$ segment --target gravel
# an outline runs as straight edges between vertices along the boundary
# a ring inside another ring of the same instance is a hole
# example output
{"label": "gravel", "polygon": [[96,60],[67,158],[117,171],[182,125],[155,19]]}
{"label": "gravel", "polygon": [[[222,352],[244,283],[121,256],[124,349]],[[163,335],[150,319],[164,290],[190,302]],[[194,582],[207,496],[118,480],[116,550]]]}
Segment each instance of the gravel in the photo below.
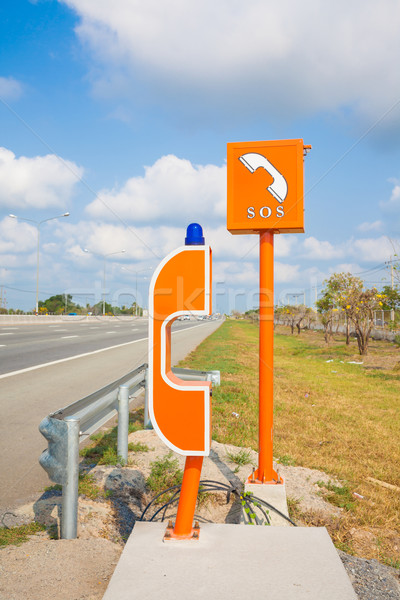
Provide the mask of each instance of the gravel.
{"label": "gravel", "polygon": [[400,585],[399,570],[383,565],[377,561],[353,557],[341,551],[338,551],[357,596],[359,600],[400,600]]}

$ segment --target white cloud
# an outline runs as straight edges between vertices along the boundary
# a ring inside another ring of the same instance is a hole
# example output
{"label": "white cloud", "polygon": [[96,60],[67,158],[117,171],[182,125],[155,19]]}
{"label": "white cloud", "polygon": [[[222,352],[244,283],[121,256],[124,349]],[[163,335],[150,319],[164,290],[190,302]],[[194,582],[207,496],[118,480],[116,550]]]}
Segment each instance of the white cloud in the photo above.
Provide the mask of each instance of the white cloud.
{"label": "white cloud", "polygon": [[[114,262],[129,265],[134,265],[140,261],[147,260],[156,264],[173,249],[184,244],[185,231],[180,228],[175,228],[162,225],[157,227],[144,226],[140,227],[125,227],[121,225],[89,221],[82,221],[77,224],[65,223],[58,233],[59,244],[65,247],[66,255],[75,262],[79,262],[82,266],[98,262],[102,266],[102,256],[113,253],[118,253],[107,258],[108,263]],[[82,250],[86,248],[91,252],[86,253]],[[124,254],[119,252],[125,250]]]}
{"label": "white cloud", "polygon": [[387,260],[390,255],[394,253],[394,247],[400,245],[399,240],[395,239],[390,239],[386,236],[382,235],[378,237],[361,238],[359,239],[352,238],[338,245],[334,245],[327,241],[322,241],[312,237],[306,238],[302,244],[306,252],[301,254],[302,259],[317,261],[333,261],[339,259],[354,259],[361,263],[377,263]]}
{"label": "white cloud", "polygon": [[304,248],[306,251],[305,257],[317,260],[329,260],[343,256],[343,248],[335,246],[330,243],[331,242],[318,240],[312,236],[305,239],[303,243]]}
{"label": "white cloud", "polygon": [[381,231],[383,226],[383,222],[379,220],[372,222],[365,222],[361,224],[357,227],[358,230],[362,232],[375,231]]}
{"label": "white cloud", "polygon": [[[40,285],[41,293],[57,293],[68,288],[81,290],[82,294],[101,294],[104,262],[102,256],[110,254],[106,259],[107,287],[111,293],[123,289],[135,290],[135,271],[141,271],[140,277],[147,275],[141,269],[153,269],[171,251],[184,244],[186,226],[168,224],[167,218],[163,224],[124,225],[97,220],[74,223],[65,218],[47,225],[41,243],[41,270]],[[393,247],[385,236],[346,240],[336,247],[329,242],[312,237],[282,235],[275,237],[276,247],[274,272],[276,288],[276,299],[284,300],[285,294],[301,293],[305,290],[307,301],[314,299],[316,285],[320,285],[332,272],[350,271],[356,273],[385,260],[393,253]],[[226,225],[218,223],[204,226],[205,241],[213,248],[213,277],[219,301],[228,298],[230,306],[256,306],[259,280],[258,265],[259,241],[257,235],[231,235],[226,229]],[[0,224],[0,262],[7,270],[7,280],[17,287],[18,279],[25,268],[26,287],[34,291],[36,229],[29,224],[6,218]],[[84,253],[83,248],[88,248],[93,254]],[[122,265],[131,271],[122,271]]]}
{"label": "white cloud", "polygon": [[8,77],[8,78],[0,76],[0,97],[4,100],[8,101],[17,100],[21,96],[23,91],[23,87],[21,83],[12,77]]}
{"label": "white cloud", "polygon": [[[215,228],[208,228],[205,230],[206,242],[210,244],[213,250],[214,255],[220,260],[233,259],[242,265],[247,261],[252,260],[258,260],[259,254],[259,235],[233,235],[228,232],[225,224]],[[297,237],[289,235],[274,235],[274,258],[290,258],[294,253],[294,248],[297,243]]]}
{"label": "white cloud", "polygon": [[391,216],[394,212],[398,215],[400,208],[400,183],[394,180],[394,186],[389,200],[380,202],[380,207],[384,213],[389,213]]}
{"label": "white cloud", "polygon": [[27,252],[36,248],[37,234],[36,228],[26,223],[17,221],[6,216],[0,223],[0,254],[8,253],[9,252],[18,254]]}
{"label": "white cloud", "polygon": [[72,193],[72,189],[83,173],[83,169],[79,167],[73,162],[61,159],[54,155],[38,156],[31,158],[22,156],[18,159],[13,152],[5,148],[0,147],[0,207],[7,207],[14,210],[32,207],[39,209],[45,208],[50,206],[64,208]]}
{"label": "white cloud", "polygon": [[297,281],[299,277],[300,265],[294,265],[282,263],[278,261],[275,261],[274,268],[274,277],[276,283],[286,283],[290,282]]}
{"label": "white cloud", "polygon": [[[213,259],[213,279],[214,283],[218,282],[227,286],[245,287],[252,286],[252,287],[256,286],[258,291],[258,272],[257,265],[250,261],[238,263],[235,261],[228,261]],[[220,285],[219,290],[223,289]]]}
{"label": "white cloud", "polygon": [[334,273],[342,273],[340,272],[349,273],[358,273],[364,270],[363,269],[358,263],[352,263],[346,262],[348,263],[339,263],[332,267],[330,267],[329,266],[327,278],[328,277]]}
{"label": "white cloud", "polygon": [[389,239],[385,236],[381,236],[378,238],[366,238],[353,241],[352,250],[354,257],[361,262],[382,262],[389,259],[390,255],[393,254],[393,247]]}
{"label": "white cloud", "polygon": [[295,250],[295,246],[297,246],[298,240],[297,236],[293,235],[274,235],[274,254],[275,258],[289,257],[294,254]]}
{"label": "white cloud", "polygon": [[218,167],[214,165],[193,165],[190,161],[171,155],[159,158],[152,166],[145,167],[145,176],[132,177],[119,189],[101,191],[98,196],[86,209],[89,216],[108,220],[113,219],[113,214],[107,207],[118,213],[119,217],[134,224],[155,223],[167,223],[173,226],[181,224],[186,225],[192,222],[214,222],[225,218],[226,192],[226,166]]}
{"label": "white cloud", "polygon": [[204,232],[206,241],[212,248],[214,256],[221,260],[232,259],[239,263],[246,261],[257,259],[259,243],[258,236],[248,235],[233,235],[228,232],[225,224],[215,228],[206,228]]}
{"label": "white cloud", "polygon": [[241,111],[251,115],[258,111],[280,114],[308,113],[356,105],[359,111],[380,117],[398,98],[400,79],[397,58],[400,52],[398,25],[400,18],[400,4],[389,0],[355,0],[351,3],[341,0],[331,3],[309,0],[299,3],[289,1],[255,0],[251,2],[175,0],[165,3],[155,0],[113,0],[63,0],[82,18],[76,32],[92,52],[100,68],[93,68],[92,77],[98,91],[110,95],[134,90],[138,81],[144,82],[164,104],[168,100],[187,109],[188,94],[196,108],[212,100],[214,108],[217,104],[226,111]]}

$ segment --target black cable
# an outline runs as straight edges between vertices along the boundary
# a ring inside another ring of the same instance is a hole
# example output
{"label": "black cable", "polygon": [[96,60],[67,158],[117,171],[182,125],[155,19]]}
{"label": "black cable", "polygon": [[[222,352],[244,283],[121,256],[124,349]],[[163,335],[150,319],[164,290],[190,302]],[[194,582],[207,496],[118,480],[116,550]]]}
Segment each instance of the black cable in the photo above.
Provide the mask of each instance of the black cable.
{"label": "black cable", "polygon": [[[162,506],[154,513],[150,519],[151,522],[161,511],[165,510],[161,520],[164,521],[165,517],[165,512],[168,507],[169,506],[178,500],[177,495],[180,491],[181,485],[173,487],[178,488],[175,493],[170,499],[169,501]],[[156,496],[147,506],[143,512],[141,516],[140,520],[143,520],[143,516],[148,509],[154,502],[156,499],[167,492],[172,490],[174,488],[169,488]],[[221,487],[214,486],[212,487],[207,487],[205,491],[227,491],[227,490]],[[228,491],[231,489],[228,487]]]}
{"label": "black cable", "polygon": [[271,523],[271,521],[267,510],[267,512],[263,509],[260,503],[259,504],[253,496],[254,500],[253,502],[250,496],[250,503],[251,501],[254,505],[256,507],[261,511],[264,516],[266,522],[269,526]]}
{"label": "black cable", "polygon": [[177,496],[175,494],[174,497],[171,499],[155,512],[150,519],[150,522],[154,520],[154,519],[161,511],[165,509],[169,506],[175,502],[179,501],[179,497],[175,497]]}
{"label": "black cable", "polygon": [[293,521],[286,515],[277,509],[277,508],[263,500],[257,497],[253,496],[254,500],[255,500],[260,503],[261,503],[268,508],[272,510],[285,519],[291,523],[292,525],[297,527],[297,524]]}
{"label": "black cable", "polygon": [[235,492],[239,494],[240,496],[241,492],[239,488],[234,486],[232,483],[229,485],[223,482],[219,482],[214,480],[200,480],[200,485],[210,484],[215,485],[222,486],[225,488]]}
{"label": "black cable", "polygon": [[[166,511],[169,505],[171,505],[176,499],[178,494],[180,494],[180,490],[181,489],[177,490],[168,502],[164,505],[164,509],[161,520],[164,521],[166,515]],[[153,521],[153,519],[155,515],[153,515],[152,519]]]}
{"label": "black cable", "polygon": [[252,507],[250,505],[249,500],[245,497],[241,496],[242,501],[242,505],[245,509],[244,512],[245,516],[247,516],[249,525],[250,524],[252,524],[252,518],[251,514],[254,514],[256,519],[256,523],[258,526],[258,519],[253,511]]}
{"label": "black cable", "polygon": [[[264,500],[254,495],[245,495],[236,487],[232,484],[229,485],[223,482],[212,480],[201,480],[199,484],[203,491],[208,492],[226,492],[228,503],[232,492],[242,501],[242,505],[249,509],[249,512],[244,511],[249,523],[253,522],[250,513],[254,515],[256,506],[261,511],[265,519],[266,523],[271,524],[270,518],[262,506],[273,511],[296,527],[296,523],[286,515],[278,509]],[[151,522],[160,512],[164,511],[162,518],[162,522],[165,517],[166,509],[171,505],[178,501],[181,488],[181,484],[165,489],[155,496],[147,505],[141,515],[139,520],[143,521],[144,516],[153,503],[163,495],[175,489],[175,491],[171,498],[165,503],[154,513],[150,519]],[[258,521],[257,516],[255,521]]]}
{"label": "black cable", "polygon": [[143,511],[139,520],[143,520],[143,518],[145,514],[149,508],[158,498],[166,493],[171,490],[179,488],[180,490],[181,484],[179,484],[166,489],[161,492],[154,497],[148,504]]}

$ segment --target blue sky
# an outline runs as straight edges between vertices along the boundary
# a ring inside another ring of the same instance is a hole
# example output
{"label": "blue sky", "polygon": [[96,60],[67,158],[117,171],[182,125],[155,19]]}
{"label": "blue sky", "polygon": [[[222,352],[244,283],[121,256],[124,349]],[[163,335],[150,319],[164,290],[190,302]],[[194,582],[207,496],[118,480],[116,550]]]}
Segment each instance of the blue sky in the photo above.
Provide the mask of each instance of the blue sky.
{"label": "blue sky", "polygon": [[9,218],[9,213],[38,222],[70,211],[70,217],[52,220],[41,226],[40,263],[40,299],[56,293],[72,292],[80,303],[100,300],[104,262],[100,255],[126,251],[106,258],[106,297],[115,303],[132,303],[137,289],[144,304],[152,268],[170,251],[182,244],[188,222],[201,222],[214,254],[214,309],[227,311],[254,306],[258,280],[258,236],[231,236],[226,230],[226,142],[297,138],[314,147],[305,162],[305,234],[275,236],[275,301],[293,301],[292,294],[305,292],[307,304],[311,304],[325,277],[342,270],[361,273],[368,284],[385,285],[391,280],[385,264],[400,246],[400,36],[400,4],[391,0],[324,3],[320,0],[243,3],[236,0],[173,0],[169,2],[128,0],[18,0],[0,5],[0,282],[8,307],[33,309],[35,301],[36,275],[36,228],[31,222]]}

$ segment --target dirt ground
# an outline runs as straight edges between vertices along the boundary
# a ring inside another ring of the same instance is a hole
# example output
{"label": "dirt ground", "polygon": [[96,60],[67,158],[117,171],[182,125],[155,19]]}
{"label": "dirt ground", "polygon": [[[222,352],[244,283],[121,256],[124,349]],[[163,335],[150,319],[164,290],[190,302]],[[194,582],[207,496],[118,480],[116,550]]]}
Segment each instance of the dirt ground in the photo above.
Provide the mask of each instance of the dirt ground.
{"label": "dirt ground", "polygon": [[[129,442],[146,444],[150,451],[130,454],[128,467],[92,466],[89,470],[100,487],[109,491],[110,497],[95,502],[82,495],[79,499],[78,540],[51,540],[48,531],[36,534],[20,546],[5,546],[0,551],[0,600],[98,600],[102,598],[132,527],[152,497],[145,484],[154,460],[166,455],[168,450],[152,430],[134,432],[129,438]],[[295,502],[301,511],[311,511],[322,519],[340,518],[341,509],[326,502],[320,494],[320,486],[315,482],[328,481],[339,485],[324,473],[304,468],[279,465],[280,474],[285,478],[287,495],[291,502]],[[353,558],[343,553],[341,557],[360,600],[400,599],[400,587],[396,580],[397,572],[374,561]],[[251,472],[251,463],[239,467],[229,459],[229,453],[235,455],[241,449],[213,442],[210,456],[204,460],[202,479],[240,486]],[[54,532],[58,529],[61,504],[60,492],[44,494],[33,503],[17,508],[2,516],[4,525],[11,526],[36,520],[45,523]],[[242,513],[240,504],[231,497],[227,503],[226,493],[219,492],[214,498],[206,497],[196,513],[198,521],[239,523]],[[256,453],[249,450],[250,461],[256,466]],[[173,517],[176,508],[172,508],[165,518]],[[184,457],[178,457],[182,468]],[[153,513],[150,508],[146,516]]]}

